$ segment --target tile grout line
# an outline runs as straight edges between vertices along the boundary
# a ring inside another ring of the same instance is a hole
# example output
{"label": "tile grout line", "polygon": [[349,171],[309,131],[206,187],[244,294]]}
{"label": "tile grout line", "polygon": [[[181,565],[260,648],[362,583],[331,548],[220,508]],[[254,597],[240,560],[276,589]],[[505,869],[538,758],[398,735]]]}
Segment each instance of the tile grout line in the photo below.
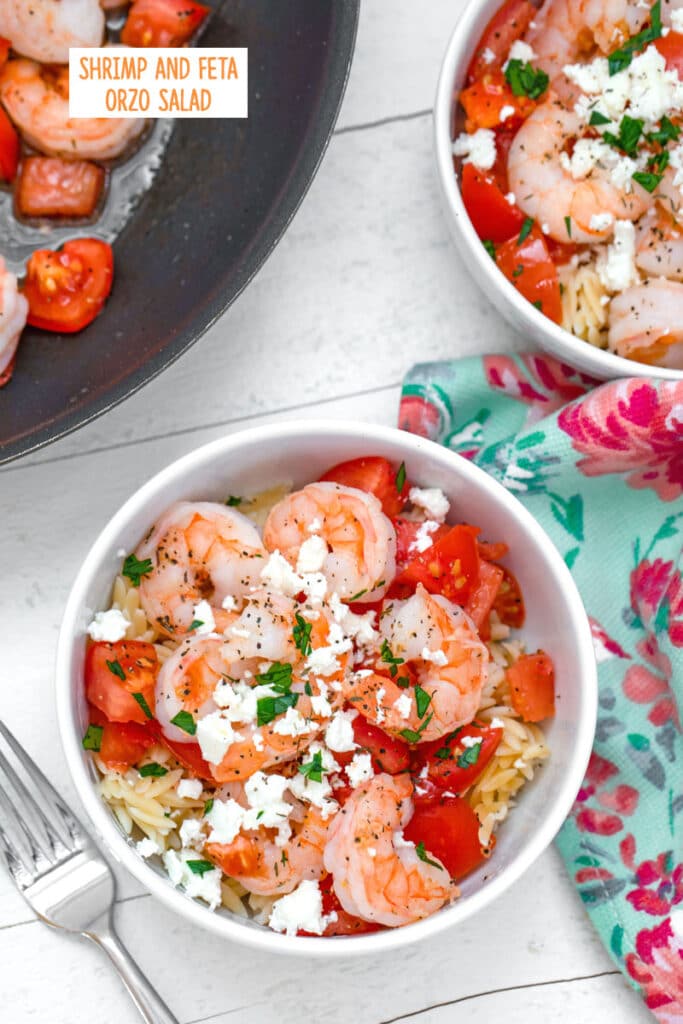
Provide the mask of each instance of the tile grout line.
{"label": "tile grout line", "polygon": [[401,381],[396,381],[382,386],[297,404],[260,412],[241,415],[234,418],[186,427],[136,439],[55,456],[31,463],[23,463],[19,459],[0,468],[0,474],[23,471],[57,463],[137,446],[158,441],[222,427],[226,427],[250,420],[256,420],[275,415],[279,415],[331,404],[335,402],[379,394],[400,387]]}

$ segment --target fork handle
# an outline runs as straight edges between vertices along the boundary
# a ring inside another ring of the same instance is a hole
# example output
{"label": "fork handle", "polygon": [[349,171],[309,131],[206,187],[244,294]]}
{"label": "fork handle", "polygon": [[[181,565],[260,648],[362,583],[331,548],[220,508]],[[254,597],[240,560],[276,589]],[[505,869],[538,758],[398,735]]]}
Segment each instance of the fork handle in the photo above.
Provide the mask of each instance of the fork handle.
{"label": "fork handle", "polygon": [[116,934],[110,920],[103,920],[95,929],[82,933],[105,951],[116,969],[146,1024],[179,1024],[177,1018],[173,1015],[149,981],[139,968]]}

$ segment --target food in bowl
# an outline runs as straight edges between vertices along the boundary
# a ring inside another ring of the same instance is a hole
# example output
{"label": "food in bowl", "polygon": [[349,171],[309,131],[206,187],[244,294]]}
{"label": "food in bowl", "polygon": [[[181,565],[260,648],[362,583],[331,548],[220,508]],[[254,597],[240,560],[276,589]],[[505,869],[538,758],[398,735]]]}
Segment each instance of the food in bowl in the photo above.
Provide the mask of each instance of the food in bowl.
{"label": "food in bowl", "polygon": [[506,279],[539,311],[583,341],[639,363],[670,368],[683,368],[683,343],[679,311],[683,298],[683,137],[683,10],[677,2],[647,4],[626,0],[613,4],[578,4],[570,0],[546,0],[538,5],[525,0],[507,0],[494,15],[476,47],[458,100],[465,130],[456,134],[453,149],[463,202],[477,233]]}
{"label": "food in bowl", "polygon": [[[180,46],[190,41],[208,14],[209,8],[192,0],[134,0],[121,23],[121,13],[128,3],[101,3],[97,0],[4,0],[0,5],[0,185],[13,190],[14,216],[21,224],[42,230],[57,225],[73,227],[75,233],[58,250],[39,248],[29,257],[22,283],[0,257],[0,387],[8,383],[13,373],[17,347],[25,324],[53,332],[74,333],[83,330],[101,312],[113,285],[113,251],[107,240],[76,236],[78,227],[96,225],[106,211],[108,176],[113,165],[128,161],[143,141],[150,123],[146,118],[69,118],[69,48],[73,46],[101,47],[118,41],[129,46]],[[107,25],[104,8],[117,8]]]}
{"label": "food in bowl", "polygon": [[524,622],[524,601],[515,577],[501,563],[508,549],[504,541],[483,539],[475,525],[448,525],[449,502],[438,488],[412,487],[404,469],[376,455],[340,463],[300,490],[275,489],[254,499],[227,495],[224,503],[178,501],[155,520],[113,583],[111,605],[90,623],[84,685],[91,720],[82,742],[98,767],[100,793],[141,855],[161,861],[173,883],[189,895],[292,935],[350,935],[405,925],[429,916],[458,898],[458,881],[495,854],[495,833],[520,791],[549,753],[539,722],[554,715],[554,663],[543,650],[525,654],[522,641],[512,635]]}

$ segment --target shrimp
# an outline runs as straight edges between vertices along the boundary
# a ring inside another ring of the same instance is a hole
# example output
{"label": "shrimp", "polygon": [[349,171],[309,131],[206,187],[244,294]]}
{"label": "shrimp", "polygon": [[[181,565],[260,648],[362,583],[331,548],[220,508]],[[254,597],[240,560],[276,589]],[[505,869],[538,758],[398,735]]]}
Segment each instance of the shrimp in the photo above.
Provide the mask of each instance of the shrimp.
{"label": "shrimp", "polygon": [[[609,169],[598,162],[583,179],[575,180],[561,159],[566,146],[582,134],[582,126],[579,116],[572,110],[567,110],[552,92],[546,101],[538,107],[522,125],[516,135],[510,149],[508,161],[509,184],[521,209],[541,224],[545,234],[558,241],[568,241],[567,223],[571,223],[571,240],[576,243],[592,243],[606,240],[612,235],[614,219],[636,221],[650,205],[651,199],[636,183],[630,193],[617,187],[611,179]],[[612,214],[612,221],[603,217],[596,223],[593,218],[607,213]]]}
{"label": "shrimp", "polygon": [[26,323],[28,312],[28,303],[25,297],[18,291],[17,278],[6,267],[4,259],[0,256],[0,380],[12,363],[18,344],[21,333]]}
{"label": "shrimp", "polygon": [[70,47],[100,47],[103,41],[105,18],[97,0],[5,0],[0,3],[0,35],[10,40],[14,51],[39,62],[51,64],[68,64]]}
{"label": "shrimp", "polygon": [[197,637],[185,640],[162,665],[158,674],[155,689],[155,712],[164,734],[171,741],[182,743],[193,742],[195,738],[173,724],[173,720],[181,711],[187,711],[199,719],[218,709],[213,696],[216,688],[226,676],[230,666],[223,659],[221,638]]}
{"label": "shrimp", "polygon": [[[485,644],[479,639],[476,628],[464,611],[441,596],[430,595],[420,584],[414,595],[403,601],[395,600],[381,618],[380,628],[384,641],[378,666],[392,665],[390,675],[380,675],[370,670],[363,670],[349,675],[342,684],[344,695],[359,712],[391,734],[405,737],[406,730],[414,734],[414,743],[438,739],[449,731],[472,721],[479,706],[483,687],[488,675],[488,652]],[[405,674],[407,668],[414,673],[428,703],[426,707],[418,706],[415,688],[410,686],[410,676]]]}
{"label": "shrimp", "polygon": [[653,277],[664,277],[670,280],[683,281],[683,228],[677,227],[676,223],[670,215],[665,214],[655,218],[643,218],[638,226],[635,263],[647,275]]}
{"label": "shrimp", "polygon": [[407,775],[378,774],[355,790],[331,822],[324,852],[324,866],[333,876],[334,890],[345,911],[357,917],[391,927],[398,927],[427,917],[458,896],[458,889],[445,868],[431,855],[429,863],[419,858],[413,844],[404,840],[402,830],[413,815],[412,784]]}
{"label": "shrimp", "polygon": [[591,57],[596,47],[603,54],[607,54],[618,48],[630,37],[637,34],[650,17],[650,7],[635,0],[546,0],[534,19],[525,36],[525,40],[532,48],[538,58],[533,62],[544,69],[553,79],[560,73],[564,65]]}
{"label": "shrimp", "polygon": [[625,290],[611,300],[608,342],[610,349],[621,356],[652,365],[671,368],[683,369],[683,283],[656,278]]}
{"label": "shrimp", "polygon": [[143,119],[101,118],[70,118],[68,98],[68,70],[43,67],[31,60],[20,58],[8,62],[0,76],[0,100],[26,142],[43,153],[68,159],[109,160],[120,156],[142,132],[147,122]]}
{"label": "shrimp", "polygon": [[165,634],[173,637],[188,631],[193,620],[194,605],[201,600],[208,600],[214,609],[217,623],[222,622],[221,605],[226,598],[244,595],[260,582],[260,572],[263,565],[264,550],[256,527],[243,515],[234,509],[212,502],[178,502],[165,512],[136,551],[136,557],[142,561],[149,559],[152,565],[151,571],[140,580],[140,600],[148,619]]}
{"label": "shrimp", "polygon": [[[396,536],[392,523],[383,512],[379,501],[373,494],[331,482],[317,482],[287,496],[271,510],[264,528],[264,542],[269,551],[280,551],[292,565],[296,566],[302,546],[307,539],[318,536],[326,543],[327,551],[320,566],[334,592],[343,600],[353,599],[359,603],[374,602],[384,596],[395,575]],[[311,532],[311,525],[319,525],[319,531]]]}
{"label": "shrimp", "polygon": [[231,843],[225,844],[208,842],[205,847],[206,855],[219,865],[226,875],[240,882],[248,892],[263,895],[284,895],[294,890],[304,880],[316,881],[324,876],[323,852],[330,824],[316,807],[310,806],[305,809],[301,802],[293,800],[294,808],[290,816],[292,835],[285,843],[277,842],[273,829],[246,830],[240,833]]}

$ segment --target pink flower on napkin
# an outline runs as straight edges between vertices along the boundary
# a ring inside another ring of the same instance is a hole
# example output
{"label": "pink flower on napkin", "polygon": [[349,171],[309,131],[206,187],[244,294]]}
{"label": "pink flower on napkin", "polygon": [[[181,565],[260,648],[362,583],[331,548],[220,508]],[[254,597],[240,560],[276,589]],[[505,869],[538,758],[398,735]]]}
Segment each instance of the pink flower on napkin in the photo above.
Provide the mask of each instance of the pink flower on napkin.
{"label": "pink flower on napkin", "polygon": [[670,918],[667,918],[653,929],[642,929],[636,937],[636,953],[629,953],[626,958],[626,964],[629,975],[642,987],[646,1004],[662,1024],[680,1024],[683,1020],[683,944],[674,932]]}
{"label": "pink flower on napkin", "polygon": [[519,357],[525,371],[512,356],[500,355],[484,356],[483,361],[486,378],[490,387],[530,406],[529,422],[533,422],[584,394],[598,382],[549,356],[536,353],[522,353]]}
{"label": "pink flower on napkin", "polygon": [[558,424],[571,438],[574,449],[584,455],[577,465],[586,476],[596,476],[613,473],[626,473],[628,485],[635,489],[652,488],[663,501],[674,501],[683,494],[683,382],[660,382],[658,387],[648,381],[631,379],[613,382],[597,389],[580,402],[569,406],[559,415]]}

